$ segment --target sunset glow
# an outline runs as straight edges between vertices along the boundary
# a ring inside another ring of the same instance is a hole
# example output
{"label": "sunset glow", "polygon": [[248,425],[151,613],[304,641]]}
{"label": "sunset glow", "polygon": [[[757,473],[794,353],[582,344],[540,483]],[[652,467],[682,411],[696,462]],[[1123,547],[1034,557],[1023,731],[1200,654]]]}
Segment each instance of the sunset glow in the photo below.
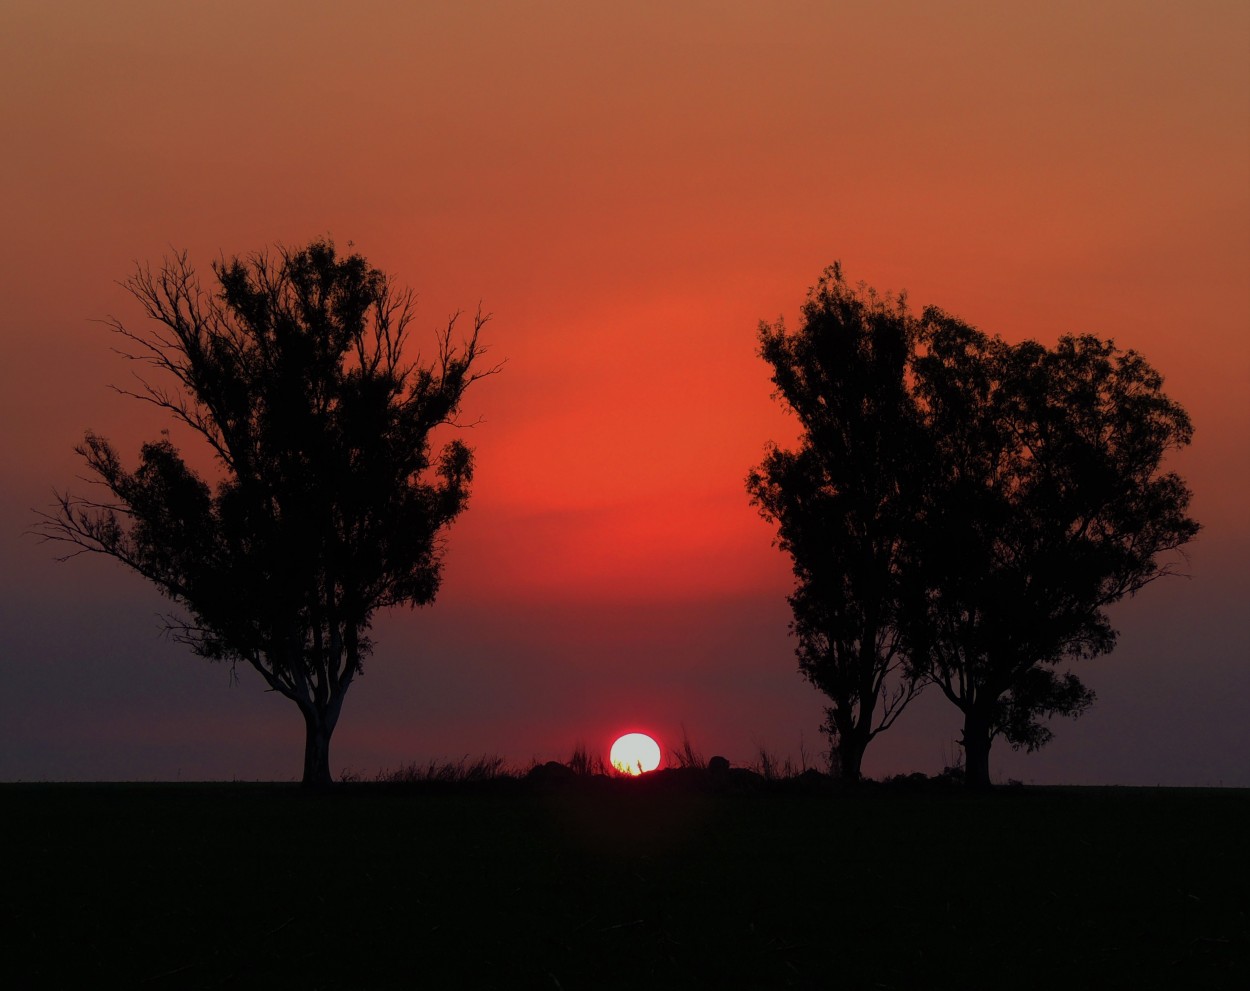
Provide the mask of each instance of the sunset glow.
{"label": "sunset glow", "polygon": [[619,771],[635,776],[655,770],[661,762],[661,751],[655,740],[643,733],[629,733],[618,738],[613,744],[610,751],[610,764]]}
{"label": "sunset glow", "polygon": [[[1041,784],[1249,784],[1250,622],[1250,457],[1250,4],[934,4],[930,3],[446,4],[335,5],[278,0],[261,4],[89,3],[0,3],[0,179],[11,248],[3,269],[0,524],[0,618],[8,675],[1,703],[0,780],[288,779],[299,767],[297,714],[250,668],[205,663],[160,630],[171,603],[117,563],[86,554],[65,565],[26,532],[60,488],[91,495],[74,449],[89,428],[110,439],[129,468],[170,423],[161,410],[119,394],[152,370],[118,356],[106,317],[145,332],[145,315],[117,282],[183,249],[210,290],[213,260],[329,237],[418,294],[407,359],[430,361],[450,314],[492,314],[481,336],[501,370],[468,390],[461,428],[439,428],[474,449],[469,507],[446,534],[438,598],[423,609],[380,611],[334,741],[333,766],[370,773],[441,755],[496,753],[517,764],[566,758],[577,740],[600,741],[637,726],[746,766],[763,746],[783,757],[824,750],[825,699],[798,672],[788,599],[796,578],[743,485],[770,443],[791,447],[800,424],[782,410],[756,344],[760,321],[796,323],[806,291],[832,262],[883,293],[905,291],[915,313],[932,304],[1010,342],[1089,333],[1141,352],[1194,420],[1194,444],[1175,458],[1203,528],[1177,578],[1114,607],[1119,647],[1086,668],[1101,702],[1040,752],[995,751],[995,773]],[[929,691],[871,748],[868,776],[937,771],[957,758],[959,728],[941,691]],[[170,438],[215,483],[208,446],[175,425]]]}

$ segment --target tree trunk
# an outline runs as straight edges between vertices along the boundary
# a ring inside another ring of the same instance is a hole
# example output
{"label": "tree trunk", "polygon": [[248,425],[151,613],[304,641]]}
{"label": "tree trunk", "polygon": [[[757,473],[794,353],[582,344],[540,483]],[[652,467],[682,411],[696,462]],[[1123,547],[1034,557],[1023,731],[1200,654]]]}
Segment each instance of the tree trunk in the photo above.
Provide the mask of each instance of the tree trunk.
{"label": "tree trunk", "polygon": [[838,777],[844,782],[851,783],[860,781],[862,776],[862,762],[867,742],[859,739],[858,734],[841,735],[836,746],[837,770]]}
{"label": "tree trunk", "polygon": [[826,730],[830,736],[835,765],[832,769],[834,776],[846,783],[860,782],[862,775],[862,760],[871,736],[865,719],[871,721],[871,707],[866,713],[860,712],[858,722],[853,706],[833,706],[826,710],[827,719]]}
{"label": "tree trunk", "polygon": [[302,785],[305,789],[318,790],[328,789],[332,784],[329,762],[329,746],[332,728],[328,726],[326,720],[314,709],[303,710],[306,727],[306,737]]}
{"label": "tree trunk", "polygon": [[967,711],[965,715],[965,719],[961,744],[964,750],[965,764],[965,782],[968,788],[976,790],[988,790],[991,786],[989,771],[989,758],[991,743],[991,728],[989,719],[974,711]]}

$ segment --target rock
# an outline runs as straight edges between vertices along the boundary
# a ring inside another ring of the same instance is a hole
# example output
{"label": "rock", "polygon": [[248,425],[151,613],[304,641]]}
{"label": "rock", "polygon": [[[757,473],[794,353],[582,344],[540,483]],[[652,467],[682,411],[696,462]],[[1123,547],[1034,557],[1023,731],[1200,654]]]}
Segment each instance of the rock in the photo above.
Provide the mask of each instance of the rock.
{"label": "rock", "polygon": [[526,776],[528,780],[537,782],[564,781],[574,777],[574,772],[566,765],[554,760],[542,764],[538,764],[531,768]]}

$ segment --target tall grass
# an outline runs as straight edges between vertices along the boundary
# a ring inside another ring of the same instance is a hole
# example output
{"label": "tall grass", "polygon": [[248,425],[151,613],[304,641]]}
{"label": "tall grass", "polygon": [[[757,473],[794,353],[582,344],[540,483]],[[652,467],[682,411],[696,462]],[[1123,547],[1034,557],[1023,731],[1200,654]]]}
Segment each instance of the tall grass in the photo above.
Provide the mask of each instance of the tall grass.
{"label": "tall grass", "polygon": [[670,764],[679,768],[691,768],[701,770],[706,769],[707,763],[702,754],[693,747],[683,723],[682,728],[682,738],[679,746],[669,748]]}
{"label": "tall grass", "polygon": [[578,741],[575,745],[570,759],[566,764],[576,777],[590,777],[607,775],[611,776],[618,773],[615,768],[605,762],[600,754],[591,755],[584,741]]}
{"label": "tall grass", "polygon": [[[375,782],[389,784],[445,783],[450,784],[477,783],[515,776],[502,757],[496,755],[480,757],[473,761],[466,755],[457,761],[431,759],[425,763],[411,762],[393,770],[381,770],[371,779]],[[356,783],[366,779],[361,776],[345,772],[340,780]]]}

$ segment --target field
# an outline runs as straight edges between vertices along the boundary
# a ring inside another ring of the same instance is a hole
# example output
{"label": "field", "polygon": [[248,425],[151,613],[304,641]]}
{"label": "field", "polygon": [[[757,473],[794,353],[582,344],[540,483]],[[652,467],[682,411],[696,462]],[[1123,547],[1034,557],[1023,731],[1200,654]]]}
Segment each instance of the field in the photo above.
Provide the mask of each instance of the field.
{"label": "field", "polygon": [[539,788],[518,781],[422,788],[359,785],[315,796],[288,785],[0,785],[6,842],[2,910],[9,987],[90,987],[105,983],[151,988],[930,988],[1208,988],[1240,986],[1250,967],[1250,880],[1245,842],[1250,832],[1250,791],[1014,788],[974,797],[948,790],[871,788],[850,796],[774,788],[737,791],[594,780]]}

